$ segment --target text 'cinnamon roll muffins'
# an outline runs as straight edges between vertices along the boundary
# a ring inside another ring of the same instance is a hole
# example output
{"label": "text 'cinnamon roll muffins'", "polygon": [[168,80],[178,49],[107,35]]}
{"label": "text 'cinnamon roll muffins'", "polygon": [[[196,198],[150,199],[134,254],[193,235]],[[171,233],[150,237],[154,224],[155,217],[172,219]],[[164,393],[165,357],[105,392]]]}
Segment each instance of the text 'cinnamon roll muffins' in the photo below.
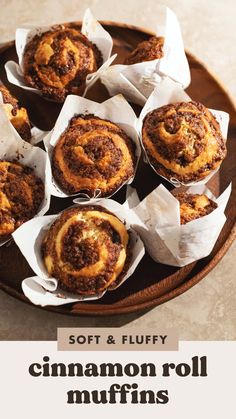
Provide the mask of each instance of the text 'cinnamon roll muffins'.
{"label": "text 'cinnamon roll muffins'", "polygon": [[226,144],[221,132],[219,124],[211,112],[205,106],[197,102],[192,101],[188,102],[179,102],[163,106],[148,113],[144,119],[142,129],[142,142],[150,162],[158,174],[170,180],[176,180],[182,183],[195,182],[205,178],[219,167],[226,155]]}
{"label": "text 'cinnamon roll muffins'", "polygon": [[164,45],[164,37],[160,37],[154,36],[147,40],[142,42],[138,44],[136,48],[127,56],[124,62],[125,65],[129,65],[139,63],[141,62],[154,60],[162,58],[164,55],[163,47]]}
{"label": "text 'cinnamon roll muffins'", "polygon": [[31,127],[27,111],[24,107],[20,107],[18,101],[0,81],[0,93],[2,94],[3,104],[4,109],[10,121],[14,127],[21,137],[23,139],[26,141],[30,141],[31,137]]}
{"label": "text 'cinnamon roll muffins'", "polygon": [[180,221],[181,225],[185,224],[189,222],[210,214],[213,211],[218,207],[217,203],[210,199],[210,198],[203,194],[178,193],[180,194],[175,194],[175,198],[179,201],[180,205]]}
{"label": "text 'cinnamon roll muffins'", "polygon": [[103,57],[97,46],[90,42],[86,36],[82,34],[78,25],[71,23],[61,25],[57,25],[51,30],[45,32],[40,35],[36,34],[27,44],[24,51],[23,64],[24,77],[27,83],[31,86],[40,90],[45,97],[62,103],[68,93],[82,95],[85,89],[87,75],[96,72],[103,62]]}
{"label": "text 'cinnamon roll muffins'", "polygon": [[104,208],[98,205],[81,205],[64,211],[51,226],[47,232],[43,241],[42,248],[42,256],[49,275],[55,278],[59,281],[59,287],[64,290],[72,292],[76,294],[89,295],[101,293],[117,280],[121,278],[127,271],[130,258],[129,239],[129,234],[124,224],[113,214]]}
{"label": "text 'cinnamon roll muffins'", "polygon": [[124,183],[134,176],[136,159],[135,154],[135,147],[133,142],[128,136],[119,126],[112,122],[90,114],[91,115],[76,115],[71,119],[67,128],[61,135],[54,148],[52,156],[52,171],[54,178],[61,189],[68,194],[74,194],[82,192],[86,193],[91,197],[95,195],[96,191],[100,191],[100,196],[108,196],[112,194]]}
{"label": "text 'cinnamon roll muffins'", "polygon": [[34,216],[37,212],[44,198],[44,186],[42,180],[37,176],[35,174],[32,168],[23,165],[17,162],[0,161],[0,238],[3,239],[13,232],[22,224]]}

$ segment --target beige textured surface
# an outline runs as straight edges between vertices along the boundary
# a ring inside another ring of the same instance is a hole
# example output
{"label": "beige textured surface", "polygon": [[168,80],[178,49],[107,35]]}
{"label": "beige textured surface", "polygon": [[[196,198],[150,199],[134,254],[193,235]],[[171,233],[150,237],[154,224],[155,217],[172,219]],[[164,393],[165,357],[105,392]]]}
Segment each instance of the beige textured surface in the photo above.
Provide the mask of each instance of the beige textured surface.
{"label": "beige textured surface", "polygon": [[[120,326],[129,323],[131,327],[153,327],[157,330],[172,327],[178,331],[181,339],[192,340],[213,340],[236,339],[236,289],[235,266],[236,242],[224,258],[210,274],[196,286],[183,295],[140,316],[134,315],[104,318],[85,318],[61,316],[26,305],[0,292],[0,340],[51,340],[56,338],[56,327],[73,327]],[[178,15],[181,25],[186,47],[208,65],[225,84],[228,90],[236,97],[236,61],[235,0],[177,0],[166,0],[161,3],[172,8]],[[0,43],[13,38],[15,28],[25,22],[44,24],[55,22],[80,19],[86,7],[90,7],[97,18],[120,21],[155,29],[160,9],[157,0],[93,0],[89,1],[81,0],[43,0],[39,1],[29,0],[1,0],[0,29]]]}

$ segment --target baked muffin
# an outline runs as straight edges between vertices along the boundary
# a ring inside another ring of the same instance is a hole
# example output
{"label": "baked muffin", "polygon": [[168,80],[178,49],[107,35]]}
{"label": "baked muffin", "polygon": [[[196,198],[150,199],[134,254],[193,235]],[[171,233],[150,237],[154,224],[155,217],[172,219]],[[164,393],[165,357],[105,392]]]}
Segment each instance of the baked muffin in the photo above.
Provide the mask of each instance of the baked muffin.
{"label": "baked muffin", "polygon": [[93,115],[77,115],[72,118],[67,128],[60,137],[54,149],[52,157],[52,171],[54,178],[62,190],[69,195],[84,192],[91,196],[98,190],[101,192],[101,196],[107,196],[113,193],[126,181],[131,178],[134,174],[135,159],[134,154],[134,146],[132,141],[121,128],[109,121],[101,119]]}
{"label": "baked muffin", "polygon": [[211,113],[203,104],[192,101],[190,102],[180,102],[163,106],[148,113],[144,120],[142,130],[142,138],[143,144],[150,162],[158,174],[163,176],[170,180],[174,179],[184,183],[201,180],[207,176],[213,171],[219,167],[226,155],[226,145],[221,133],[219,124]]}
{"label": "baked muffin", "polygon": [[137,46],[129,55],[125,60],[124,64],[128,65],[132,64],[141,63],[139,62],[149,61],[162,58],[164,54],[163,50],[164,42],[164,38],[162,37],[157,37],[153,36],[148,40],[142,42],[137,45]]}
{"label": "baked muffin", "polygon": [[23,140],[30,141],[31,137],[31,127],[27,111],[24,107],[20,107],[18,101],[0,81],[0,93],[2,94],[3,102],[3,106],[8,118]]}
{"label": "baked muffin", "polygon": [[175,198],[179,201],[180,205],[180,218],[181,224],[185,224],[189,222],[207,215],[217,208],[217,203],[216,203],[203,194],[196,194],[180,193],[175,195]]}
{"label": "baked muffin", "polygon": [[95,45],[90,42],[80,31],[80,26],[70,23],[69,24],[57,25],[51,30],[39,35],[35,35],[31,41],[26,45],[24,53],[23,62],[24,76],[27,84],[40,90],[43,96],[54,101],[63,102],[68,94],[82,95],[85,89],[86,76],[91,73],[95,72],[101,66],[103,62],[102,54]]}
{"label": "baked muffin", "polygon": [[3,239],[16,230],[19,226],[33,217],[37,212],[44,198],[44,185],[40,178],[35,175],[33,169],[16,162],[0,161],[0,238]]}
{"label": "baked muffin", "polygon": [[126,272],[129,262],[129,235],[124,224],[113,214],[101,206],[95,205],[81,205],[65,210],[50,227],[45,236],[42,245],[42,256],[44,263],[49,275],[58,279],[60,288],[77,294],[90,295],[101,293],[116,281],[120,280]]}

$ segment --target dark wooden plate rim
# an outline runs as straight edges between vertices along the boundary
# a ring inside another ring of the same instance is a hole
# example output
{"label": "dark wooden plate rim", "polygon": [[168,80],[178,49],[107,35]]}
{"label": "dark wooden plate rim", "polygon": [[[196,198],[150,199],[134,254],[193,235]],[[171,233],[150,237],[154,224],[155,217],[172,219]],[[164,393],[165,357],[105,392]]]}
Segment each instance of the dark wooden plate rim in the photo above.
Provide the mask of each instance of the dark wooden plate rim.
{"label": "dark wooden plate rim", "polygon": [[[159,297],[150,299],[138,304],[132,304],[128,306],[111,307],[104,305],[97,307],[94,304],[92,312],[88,311],[88,307],[76,309],[75,311],[61,312],[60,307],[48,306],[45,307],[35,306],[44,310],[57,313],[77,316],[79,315],[96,316],[115,315],[133,313],[139,311],[143,311],[164,303],[182,294],[191,288],[199,282],[219,263],[233,242],[236,237],[236,221],[223,245],[206,266],[201,271],[172,290]],[[193,54],[186,50],[187,56],[198,62],[215,82],[224,93],[231,104],[236,113],[236,102],[215,74],[200,60]],[[154,33],[148,29],[133,25],[111,21],[100,21],[101,24],[105,26],[115,26],[145,33],[149,35],[154,35]],[[10,295],[32,306],[33,305],[25,296],[14,289],[0,282],[0,289]],[[14,45],[14,41],[10,41],[0,45],[0,53]]]}

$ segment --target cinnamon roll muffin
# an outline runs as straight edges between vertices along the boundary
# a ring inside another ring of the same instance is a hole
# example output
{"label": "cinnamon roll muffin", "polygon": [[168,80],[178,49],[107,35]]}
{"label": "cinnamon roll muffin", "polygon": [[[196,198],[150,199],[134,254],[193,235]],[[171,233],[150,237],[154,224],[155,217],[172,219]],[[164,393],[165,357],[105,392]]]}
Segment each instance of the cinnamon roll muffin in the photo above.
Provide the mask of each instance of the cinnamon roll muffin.
{"label": "cinnamon roll muffin", "polygon": [[24,107],[20,107],[18,101],[0,81],[0,93],[2,94],[3,102],[3,106],[8,118],[14,127],[21,137],[23,139],[28,142],[31,138],[31,127],[27,111]]}
{"label": "cinnamon roll muffin", "polygon": [[42,257],[49,275],[58,279],[60,288],[77,294],[86,295],[91,295],[101,293],[116,281],[121,279],[127,271],[130,253],[129,246],[129,235],[124,224],[113,214],[101,206],[95,205],[81,205],[64,211],[50,227],[45,236],[42,245]]}
{"label": "cinnamon roll muffin", "polygon": [[179,201],[180,205],[180,218],[181,224],[185,224],[189,222],[207,215],[217,208],[217,204],[205,195],[203,194],[196,194],[180,193],[175,195],[175,198]]}
{"label": "cinnamon roll muffin", "polygon": [[52,171],[54,178],[62,190],[69,195],[84,192],[93,197],[96,190],[100,190],[101,196],[107,196],[115,192],[124,182],[129,180],[134,174],[135,159],[133,142],[122,129],[115,124],[109,121],[101,119],[93,115],[77,115],[72,118],[67,128],[60,137],[54,149],[52,157]]}
{"label": "cinnamon roll muffin", "polygon": [[154,110],[147,114],[144,120],[142,130],[142,141],[148,157],[156,172],[170,180],[174,179],[184,183],[201,180],[207,176],[213,171],[219,167],[226,155],[226,145],[221,133],[219,124],[211,113],[203,104],[192,101],[190,102],[180,102],[164,106]]}
{"label": "cinnamon roll muffin", "polygon": [[139,62],[149,61],[162,58],[164,55],[163,49],[164,43],[164,38],[162,37],[157,37],[153,36],[148,40],[142,42],[137,45],[137,46],[129,55],[125,60],[124,64],[128,65],[132,64],[141,63]]}
{"label": "cinnamon roll muffin", "polygon": [[37,212],[44,198],[44,186],[42,180],[35,175],[33,169],[16,162],[0,161],[0,238],[3,239],[16,230],[19,226],[33,217]]}
{"label": "cinnamon roll muffin", "polygon": [[63,102],[67,94],[71,94],[82,95],[85,89],[86,78],[88,74],[95,72],[102,65],[103,61],[102,55],[98,48],[88,40],[86,36],[81,33],[78,25],[71,23],[61,25],[57,25],[51,30],[39,35],[35,35],[31,41],[27,44],[24,53],[23,63],[24,75],[26,82],[31,86],[40,90],[43,96],[54,101]]}

